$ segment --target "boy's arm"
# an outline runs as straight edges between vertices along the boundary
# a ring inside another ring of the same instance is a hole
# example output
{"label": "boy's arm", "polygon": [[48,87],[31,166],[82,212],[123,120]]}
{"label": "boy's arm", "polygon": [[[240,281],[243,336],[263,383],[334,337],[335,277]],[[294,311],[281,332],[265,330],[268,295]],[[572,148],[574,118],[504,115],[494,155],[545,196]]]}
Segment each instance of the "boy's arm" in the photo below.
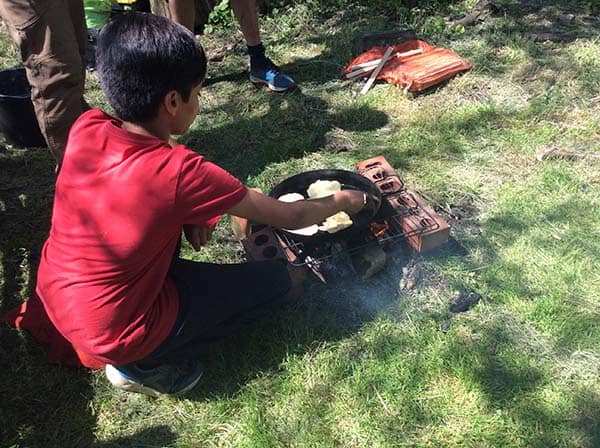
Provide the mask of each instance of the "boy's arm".
{"label": "boy's arm", "polygon": [[298,229],[323,222],[326,218],[340,211],[344,211],[353,214],[362,209],[366,203],[366,195],[362,192],[354,190],[343,190],[325,198],[306,200],[289,203],[283,202],[265,195],[255,190],[248,190],[246,196],[236,205],[228,210],[229,214],[247,219],[254,222],[270,225],[277,228]]}

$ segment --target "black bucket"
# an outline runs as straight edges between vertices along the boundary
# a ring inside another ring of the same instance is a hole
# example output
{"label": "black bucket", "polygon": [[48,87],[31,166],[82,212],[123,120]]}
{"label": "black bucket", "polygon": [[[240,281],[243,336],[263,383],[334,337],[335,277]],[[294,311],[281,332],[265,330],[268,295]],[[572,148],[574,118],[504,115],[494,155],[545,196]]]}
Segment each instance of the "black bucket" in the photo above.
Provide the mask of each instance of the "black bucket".
{"label": "black bucket", "polygon": [[47,145],[41,133],[34,111],[33,105],[30,98],[31,92],[31,88],[26,77],[25,68],[15,68],[0,71],[0,133],[4,134],[6,141],[10,144],[21,147],[46,147]]}

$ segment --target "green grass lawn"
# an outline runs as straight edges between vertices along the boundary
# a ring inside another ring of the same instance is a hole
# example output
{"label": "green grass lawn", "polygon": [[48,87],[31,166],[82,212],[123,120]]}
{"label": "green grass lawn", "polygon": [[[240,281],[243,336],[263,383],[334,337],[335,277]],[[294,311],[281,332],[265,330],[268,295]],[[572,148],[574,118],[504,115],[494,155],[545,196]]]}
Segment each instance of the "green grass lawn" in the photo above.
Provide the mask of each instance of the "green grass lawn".
{"label": "green grass lawn", "polygon": [[[223,60],[209,64],[209,74],[217,81],[202,92],[200,114],[183,141],[249,184],[266,190],[284,178],[310,168],[350,168],[365,158],[383,154],[412,189],[422,192],[452,225],[451,242],[433,253],[420,255],[396,248],[382,272],[363,282],[348,270],[335,273],[327,285],[309,281],[304,298],[292,307],[275,311],[252,331],[230,338],[205,358],[206,376],[188,396],[153,399],[112,389],[102,373],[48,365],[45,352],[29,335],[3,326],[0,335],[0,447],[29,447],[600,447],[600,160],[535,160],[536,151],[549,145],[582,152],[600,152],[600,18],[588,15],[591,2],[497,0],[494,14],[461,30],[443,27],[443,17],[469,11],[476,1],[452,1],[446,10],[415,14],[404,23],[393,21],[380,10],[342,1],[337,12],[321,13],[317,2],[307,0],[262,21],[264,37],[271,56],[300,83],[300,91],[278,96],[248,83],[243,39],[237,31],[206,36],[203,41],[209,52],[229,48]],[[0,314],[26,299],[33,290],[40,249],[49,228],[55,164],[46,150],[16,148],[0,143]],[[339,72],[352,55],[352,38],[361,32],[397,28],[412,25],[423,39],[455,50],[474,65],[469,72],[420,95],[405,95],[392,85],[378,84],[365,96],[355,94],[361,86],[340,82]],[[224,219],[210,245],[197,254],[186,248],[186,256],[196,259],[229,262],[244,259]],[[481,293],[483,299],[467,313],[451,314],[448,307],[461,291]],[[0,34],[0,68],[19,64],[19,56],[3,28]],[[88,73],[87,96],[93,106],[108,108],[94,73]],[[418,273],[415,287],[406,290],[401,271],[408,265]]]}

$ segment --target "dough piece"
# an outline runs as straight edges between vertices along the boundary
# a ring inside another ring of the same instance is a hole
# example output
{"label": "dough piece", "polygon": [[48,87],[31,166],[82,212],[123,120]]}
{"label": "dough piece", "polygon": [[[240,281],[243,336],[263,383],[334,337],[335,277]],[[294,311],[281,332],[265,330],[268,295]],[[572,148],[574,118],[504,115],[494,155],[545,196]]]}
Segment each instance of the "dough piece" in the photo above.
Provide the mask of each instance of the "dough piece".
{"label": "dough piece", "polygon": [[353,223],[348,214],[342,211],[335,214],[327,218],[318,229],[322,231],[325,231],[331,234],[335,233],[346,228],[350,227]]}
{"label": "dough piece", "polygon": [[325,197],[333,194],[341,190],[341,183],[337,181],[323,180],[318,180],[309,185],[307,191],[308,197],[312,199]]}
{"label": "dough piece", "polygon": [[319,231],[319,226],[315,224],[310,226],[298,229],[291,230],[287,229],[285,230],[288,232],[304,236],[311,236],[315,234]]}
{"label": "dough piece", "polygon": [[278,200],[289,203],[294,202],[305,199],[304,196],[298,193],[288,193],[279,197]]}
{"label": "dough piece", "polygon": [[[313,235],[317,233],[319,229],[318,225],[315,224],[310,226],[303,228],[291,230],[285,229],[288,232],[304,236],[309,236]],[[298,193],[289,193],[283,195],[278,198],[278,200],[290,203],[306,199],[304,196]]]}

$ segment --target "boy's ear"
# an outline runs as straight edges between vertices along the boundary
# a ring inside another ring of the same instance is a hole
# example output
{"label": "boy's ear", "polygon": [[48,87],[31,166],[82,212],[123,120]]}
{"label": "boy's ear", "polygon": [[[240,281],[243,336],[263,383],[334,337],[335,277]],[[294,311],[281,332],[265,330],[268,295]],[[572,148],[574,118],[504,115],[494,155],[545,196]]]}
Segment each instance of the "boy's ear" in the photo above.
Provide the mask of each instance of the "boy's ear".
{"label": "boy's ear", "polygon": [[177,91],[173,90],[168,92],[165,96],[163,100],[163,105],[168,114],[174,116],[177,112],[182,100],[180,95]]}

